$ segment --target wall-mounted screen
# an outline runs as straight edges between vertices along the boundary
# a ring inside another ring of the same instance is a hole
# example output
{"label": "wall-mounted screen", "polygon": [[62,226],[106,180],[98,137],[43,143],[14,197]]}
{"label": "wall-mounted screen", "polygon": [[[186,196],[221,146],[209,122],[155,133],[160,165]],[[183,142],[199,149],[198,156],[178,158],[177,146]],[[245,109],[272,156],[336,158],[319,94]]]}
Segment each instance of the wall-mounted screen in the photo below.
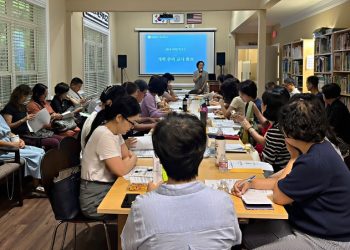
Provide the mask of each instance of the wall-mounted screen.
{"label": "wall-mounted screen", "polygon": [[214,73],[215,67],[215,31],[195,31],[169,31],[153,32],[139,31],[139,71],[140,75],[162,74],[168,72],[178,75],[191,75],[196,69],[196,62],[201,60],[205,62],[205,66],[204,69],[210,73]]}

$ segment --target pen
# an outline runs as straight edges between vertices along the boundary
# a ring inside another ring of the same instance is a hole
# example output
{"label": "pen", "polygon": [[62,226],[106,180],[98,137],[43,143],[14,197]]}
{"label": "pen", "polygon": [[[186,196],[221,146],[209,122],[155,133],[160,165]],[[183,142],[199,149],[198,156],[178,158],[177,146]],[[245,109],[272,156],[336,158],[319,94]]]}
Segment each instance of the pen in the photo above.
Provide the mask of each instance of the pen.
{"label": "pen", "polygon": [[239,185],[240,188],[243,184],[244,184],[248,182],[249,183],[253,182],[251,181],[257,176],[254,175],[248,178],[243,180]]}

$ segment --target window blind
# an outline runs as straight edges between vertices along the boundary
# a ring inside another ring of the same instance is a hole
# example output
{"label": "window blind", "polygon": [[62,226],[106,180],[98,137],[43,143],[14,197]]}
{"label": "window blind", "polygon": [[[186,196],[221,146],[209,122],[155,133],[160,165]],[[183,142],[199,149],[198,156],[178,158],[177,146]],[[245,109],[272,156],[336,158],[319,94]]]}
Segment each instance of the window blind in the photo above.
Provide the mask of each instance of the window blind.
{"label": "window blind", "polygon": [[108,43],[109,35],[99,31],[93,29],[84,25],[84,92],[88,95],[100,94],[106,86],[110,85],[109,78],[109,45]]}
{"label": "window blind", "polygon": [[17,86],[21,84],[27,84],[32,87],[37,83],[42,83],[47,85],[48,81],[47,68],[46,9],[37,5],[21,0],[0,0],[0,83],[1,87],[0,96],[0,104],[5,105],[9,99],[12,90]]}

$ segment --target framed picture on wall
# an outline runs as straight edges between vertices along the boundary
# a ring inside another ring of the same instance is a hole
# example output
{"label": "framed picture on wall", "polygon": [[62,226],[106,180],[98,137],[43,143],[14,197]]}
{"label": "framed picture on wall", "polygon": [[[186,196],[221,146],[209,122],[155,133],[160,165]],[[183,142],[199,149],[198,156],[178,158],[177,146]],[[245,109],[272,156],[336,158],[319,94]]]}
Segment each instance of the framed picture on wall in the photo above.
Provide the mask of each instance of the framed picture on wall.
{"label": "framed picture on wall", "polygon": [[152,23],[155,24],[165,24],[169,21],[165,20],[161,20],[160,17],[160,13],[154,13],[156,14],[152,14]]}
{"label": "framed picture on wall", "polygon": [[181,13],[174,13],[173,15],[173,19],[170,20],[170,23],[173,24],[184,24],[185,18],[185,14]]}

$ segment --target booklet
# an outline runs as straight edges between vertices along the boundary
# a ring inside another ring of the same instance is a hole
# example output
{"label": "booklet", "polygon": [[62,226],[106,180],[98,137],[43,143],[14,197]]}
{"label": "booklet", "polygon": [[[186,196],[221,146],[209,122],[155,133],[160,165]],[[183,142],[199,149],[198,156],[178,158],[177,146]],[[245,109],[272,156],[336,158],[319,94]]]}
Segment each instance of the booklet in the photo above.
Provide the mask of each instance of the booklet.
{"label": "booklet", "polygon": [[132,150],[153,150],[153,148],[152,137],[149,135],[144,135],[146,136],[139,137],[135,137],[137,140],[135,144],[133,145]]}
{"label": "booklet", "polygon": [[234,168],[241,169],[261,169],[265,171],[274,171],[272,165],[268,163],[264,162],[257,161],[241,160],[229,160],[228,163],[228,168],[231,169],[236,169]]}
{"label": "booklet", "polygon": [[[233,136],[238,135],[239,131],[237,130],[232,129],[234,128],[221,128],[222,132],[223,132],[224,136]],[[216,135],[219,128],[215,127],[208,127],[208,134],[215,135]]]}
{"label": "booklet", "polygon": [[29,121],[27,121],[28,129],[29,127],[30,132],[36,132],[43,128],[46,125],[50,124],[51,117],[49,113],[46,108],[43,108],[36,114],[34,119]]}
{"label": "booklet", "polygon": [[246,209],[253,210],[259,210],[257,209],[264,210],[273,210],[272,201],[267,197],[272,195],[273,194],[272,190],[266,190],[248,189],[242,196],[242,200],[244,205]]}

